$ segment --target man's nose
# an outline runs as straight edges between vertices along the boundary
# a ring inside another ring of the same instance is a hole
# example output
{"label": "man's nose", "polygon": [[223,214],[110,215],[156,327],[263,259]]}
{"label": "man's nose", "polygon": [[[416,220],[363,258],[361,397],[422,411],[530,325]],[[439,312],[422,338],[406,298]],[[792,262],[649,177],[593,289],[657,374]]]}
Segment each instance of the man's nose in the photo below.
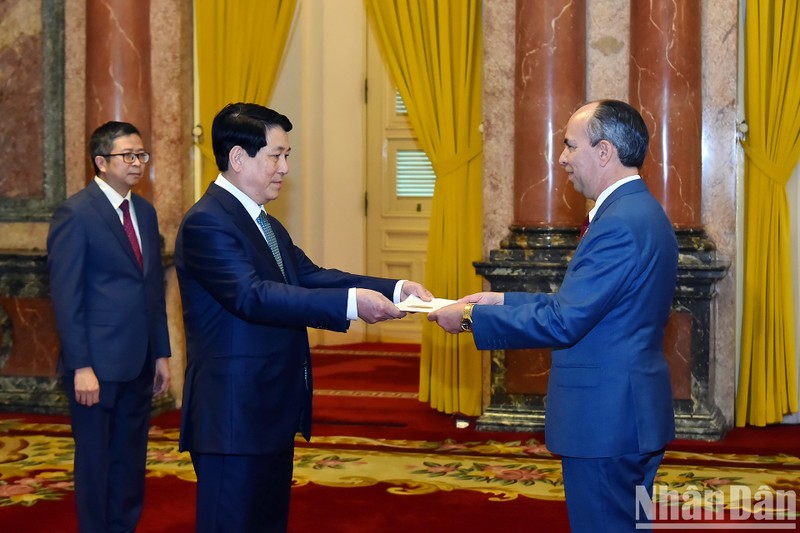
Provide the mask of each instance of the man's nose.
{"label": "man's nose", "polygon": [[566,166],[567,163],[565,155],[566,151],[566,148],[564,148],[561,153],[559,157],[558,162],[561,166]]}

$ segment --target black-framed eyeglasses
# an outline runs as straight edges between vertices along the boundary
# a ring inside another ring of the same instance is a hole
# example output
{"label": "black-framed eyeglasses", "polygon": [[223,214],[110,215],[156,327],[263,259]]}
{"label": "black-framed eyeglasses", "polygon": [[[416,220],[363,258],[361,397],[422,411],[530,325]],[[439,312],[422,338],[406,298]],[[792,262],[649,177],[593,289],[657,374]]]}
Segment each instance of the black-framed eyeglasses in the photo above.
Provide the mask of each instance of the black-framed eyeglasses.
{"label": "black-framed eyeglasses", "polygon": [[130,165],[134,163],[138,159],[139,162],[143,164],[148,163],[150,159],[150,153],[146,152],[141,152],[137,153],[131,152],[124,152],[126,153],[102,154],[98,154],[104,157],[118,156],[122,157],[123,162]]}

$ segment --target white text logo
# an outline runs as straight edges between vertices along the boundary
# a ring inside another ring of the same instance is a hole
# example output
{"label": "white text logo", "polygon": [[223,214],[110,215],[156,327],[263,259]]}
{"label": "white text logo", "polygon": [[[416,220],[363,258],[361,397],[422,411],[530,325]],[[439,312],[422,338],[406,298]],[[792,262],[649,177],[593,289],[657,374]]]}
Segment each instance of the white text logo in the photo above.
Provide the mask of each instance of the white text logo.
{"label": "white text logo", "polygon": [[754,492],[747,485],[729,485],[727,494],[721,490],[702,490],[690,485],[680,492],[663,485],[656,485],[652,497],[645,486],[636,486],[636,511],[637,529],[644,530],[688,529],[696,530],[700,529],[783,530],[797,530],[796,514],[797,496],[794,490],[774,490],[767,486],[761,486]]}

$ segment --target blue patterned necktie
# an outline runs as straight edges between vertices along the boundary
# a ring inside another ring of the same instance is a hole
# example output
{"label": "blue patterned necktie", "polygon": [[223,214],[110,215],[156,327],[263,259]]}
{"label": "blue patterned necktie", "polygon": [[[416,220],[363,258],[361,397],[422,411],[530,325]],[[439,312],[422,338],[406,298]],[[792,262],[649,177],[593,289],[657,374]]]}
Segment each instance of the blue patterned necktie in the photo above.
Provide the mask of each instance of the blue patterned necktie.
{"label": "blue patterned necktie", "polygon": [[275,235],[268,220],[266,212],[263,209],[256,220],[264,235],[283,276],[285,282],[287,280],[283,262]]}

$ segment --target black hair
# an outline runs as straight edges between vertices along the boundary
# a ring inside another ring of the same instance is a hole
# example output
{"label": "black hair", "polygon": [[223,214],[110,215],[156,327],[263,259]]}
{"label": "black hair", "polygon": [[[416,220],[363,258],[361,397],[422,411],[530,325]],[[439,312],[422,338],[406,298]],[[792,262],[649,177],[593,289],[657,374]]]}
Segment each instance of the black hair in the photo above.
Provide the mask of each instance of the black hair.
{"label": "black hair", "polygon": [[628,103],[617,100],[599,100],[593,116],[589,118],[587,125],[588,135],[592,146],[596,146],[601,140],[605,139],[615,146],[619,154],[619,159],[624,166],[640,168],[644,161],[649,141],[649,134],[645,123],[640,113]]}
{"label": "black hair", "polygon": [[89,143],[89,150],[90,156],[96,175],[99,175],[100,170],[95,162],[95,158],[99,155],[104,156],[111,153],[114,148],[114,143],[117,138],[130,135],[136,135],[141,137],[139,130],[133,125],[127,122],[109,121],[97,128],[92,134]]}
{"label": "black hair", "polygon": [[234,146],[241,146],[250,157],[254,157],[267,143],[266,138],[268,131],[275,127],[281,127],[286,133],[292,130],[292,124],[287,117],[273,110],[258,104],[250,103],[233,103],[225,106],[215,117],[212,124],[212,143],[214,155],[219,171],[224,172],[228,170],[228,159],[230,151]]}

